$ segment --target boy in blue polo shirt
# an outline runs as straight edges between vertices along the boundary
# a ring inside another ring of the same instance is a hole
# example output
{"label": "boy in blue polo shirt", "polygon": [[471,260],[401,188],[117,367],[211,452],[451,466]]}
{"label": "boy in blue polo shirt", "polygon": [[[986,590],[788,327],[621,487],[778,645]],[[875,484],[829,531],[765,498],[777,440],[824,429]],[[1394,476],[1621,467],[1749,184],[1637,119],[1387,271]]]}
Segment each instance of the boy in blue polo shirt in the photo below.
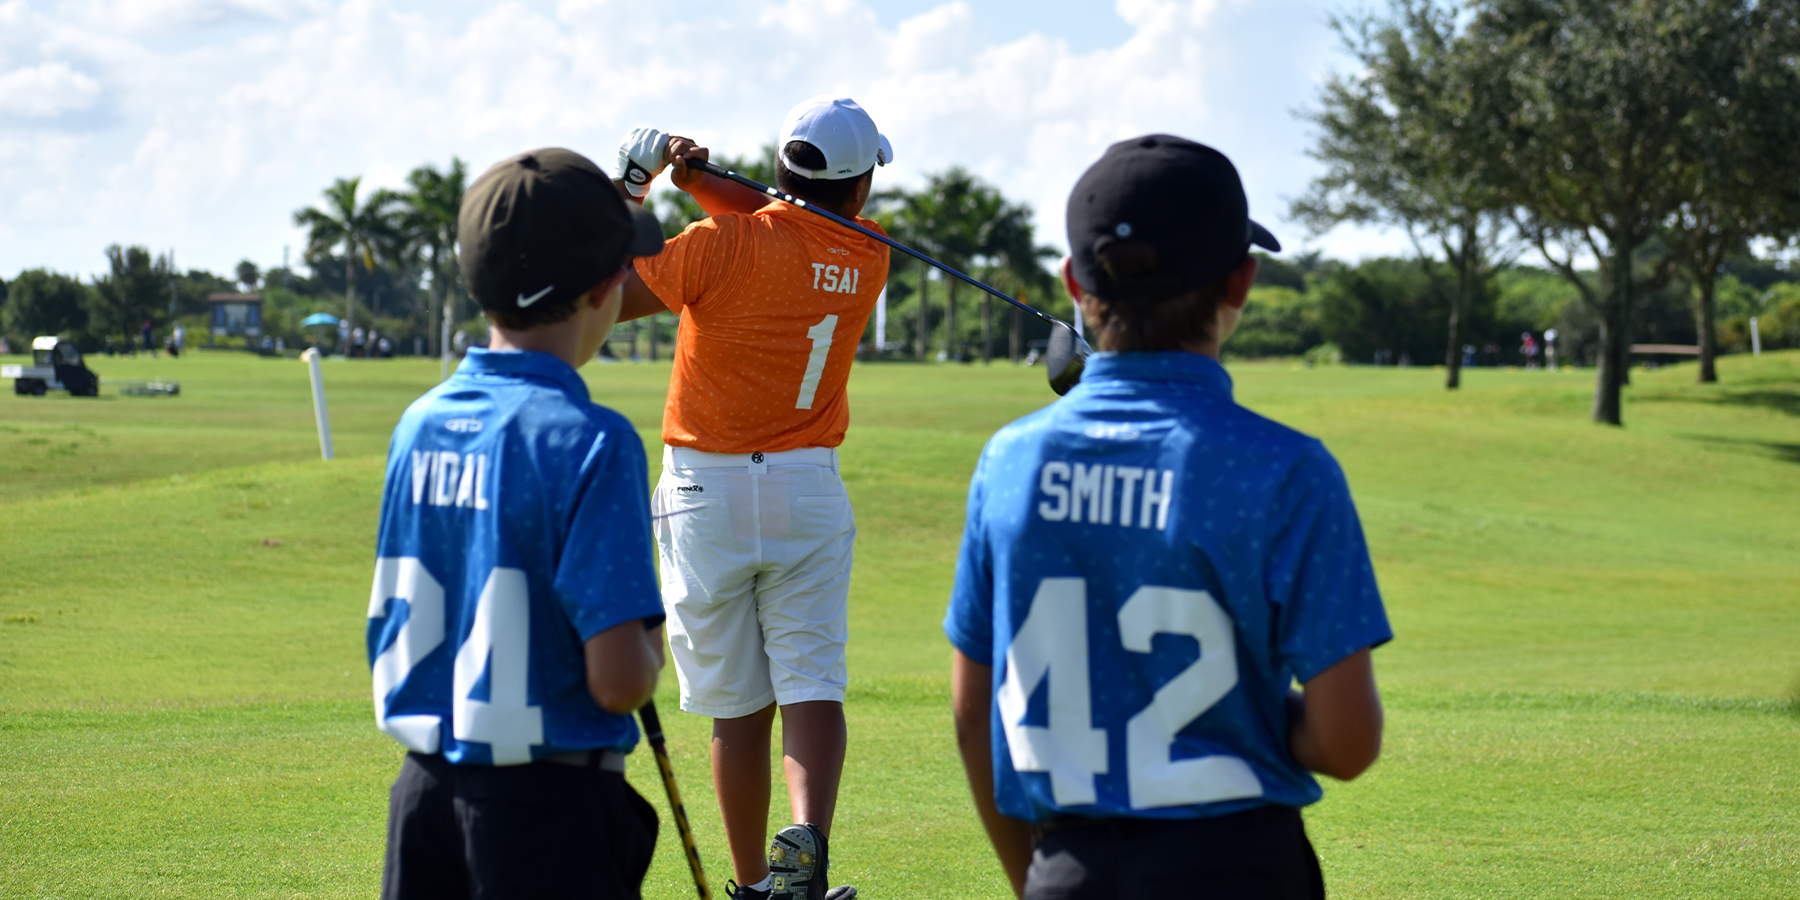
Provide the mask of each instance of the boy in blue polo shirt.
{"label": "boy in blue polo shirt", "polygon": [[452,377],[413,403],[397,426],[390,449],[367,634],[377,725],[410,750],[391,789],[384,898],[638,898],[658,825],[652,808],[623,780],[624,758],[639,738],[631,713],[651,695],[663,662],[660,594],[656,577],[643,446],[627,419],[593,403],[575,368],[591,358],[616,319],[629,260],[661,250],[661,231],[652,215],[627,206],[599,167],[574,152],[547,148],[496,163],[468,190],[459,215],[462,276],[493,326],[491,347],[472,350]]}
{"label": "boy in blue polo shirt", "polygon": [[1077,183],[1069,201],[1067,284],[1101,350],[1067,397],[997,432],[982,455],[971,485],[962,551],[945,629],[954,646],[953,697],[959,744],[980,815],[1015,890],[1025,898],[1323,898],[1323,881],[1298,810],[1322,796],[1312,771],[1349,780],[1378,754],[1382,717],[1368,650],[1392,638],[1344,476],[1320,442],[1237,406],[1218,349],[1234,328],[1257,268],[1249,246],[1280,249],[1272,235],[1251,220],[1236,171],[1222,153],[1189,141],[1158,134],[1116,144]]}

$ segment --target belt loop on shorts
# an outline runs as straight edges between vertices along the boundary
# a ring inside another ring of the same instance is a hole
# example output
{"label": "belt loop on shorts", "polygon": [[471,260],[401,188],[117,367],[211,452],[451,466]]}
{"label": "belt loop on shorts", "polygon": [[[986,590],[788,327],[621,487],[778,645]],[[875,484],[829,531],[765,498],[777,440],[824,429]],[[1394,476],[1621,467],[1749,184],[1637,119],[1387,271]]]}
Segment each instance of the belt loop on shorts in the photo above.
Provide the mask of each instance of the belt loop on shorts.
{"label": "belt loop on shorts", "polygon": [[609,749],[594,749],[592,750],[580,751],[544,758],[543,762],[550,762],[624,775],[625,770],[625,754]]}

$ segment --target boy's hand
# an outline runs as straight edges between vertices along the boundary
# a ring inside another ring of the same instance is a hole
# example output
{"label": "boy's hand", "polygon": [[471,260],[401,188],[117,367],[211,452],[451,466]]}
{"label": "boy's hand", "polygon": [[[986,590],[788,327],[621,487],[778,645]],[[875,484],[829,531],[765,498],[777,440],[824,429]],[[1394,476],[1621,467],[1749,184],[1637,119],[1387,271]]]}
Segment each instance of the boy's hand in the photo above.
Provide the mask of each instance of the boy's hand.
{"label": "boy's hand", "polygon": [[633,128],[622,140],[618,154],[618,174],[627,191],[634,197],[643,198],[648,192],[652,181],[668,164],[667,151],[671,136],[655,128]]}
{"label": "boy's hand", "polygon": [[667,157],[673,164],[671,178],[676,187],[690,193],[703,177],[703,173],[690,170],[685,162],[689,159],[709,160],[709,148],[700,146],[689,138],[670,135],[667,147]]}

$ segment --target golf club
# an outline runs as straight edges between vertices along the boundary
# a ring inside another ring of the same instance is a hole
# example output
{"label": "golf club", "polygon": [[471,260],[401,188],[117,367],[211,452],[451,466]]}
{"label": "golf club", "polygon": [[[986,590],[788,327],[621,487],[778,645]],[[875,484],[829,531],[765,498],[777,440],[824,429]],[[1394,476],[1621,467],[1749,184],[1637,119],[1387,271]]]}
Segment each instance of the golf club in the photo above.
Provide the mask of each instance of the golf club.
{"label": "golf club", "polygon": [[653,701],[648,701],[638,711],[648,743],[658,766],[678,832],[697,891],[699,900],[711,900],[710,888],[697,847],[688,816],[678,788],[659,717]]}
{"label": "golf club", "polygon": [[1058,395],[1066,394],[1080,379],[1085,363],[1092,350],[1071,324],[1028,305],[983,282],[914,249],[844,217],[812,205],[802,199],[701,159],[687,159],[685,164],[702,172],[726,179],[814,213],[885,244],[932,266],[1053,325],[1044,360],[1049,384]]}

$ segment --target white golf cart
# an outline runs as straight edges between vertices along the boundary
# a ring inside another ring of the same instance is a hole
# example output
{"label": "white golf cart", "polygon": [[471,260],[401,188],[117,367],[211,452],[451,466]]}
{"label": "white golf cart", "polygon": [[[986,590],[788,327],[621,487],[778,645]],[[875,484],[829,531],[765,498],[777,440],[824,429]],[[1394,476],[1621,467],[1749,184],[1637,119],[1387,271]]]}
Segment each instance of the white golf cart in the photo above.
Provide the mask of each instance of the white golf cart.
{"label": "white golf cart", "polygon": [[33,365],[0,365],[0,378],[14,378],[14,393],[21,395],[43,396],[50,390],[67,390],[73,396],[97,396],[100,378],[84,365],[81,352],[74,344],[52,335],[36,337],[32,343]]}

